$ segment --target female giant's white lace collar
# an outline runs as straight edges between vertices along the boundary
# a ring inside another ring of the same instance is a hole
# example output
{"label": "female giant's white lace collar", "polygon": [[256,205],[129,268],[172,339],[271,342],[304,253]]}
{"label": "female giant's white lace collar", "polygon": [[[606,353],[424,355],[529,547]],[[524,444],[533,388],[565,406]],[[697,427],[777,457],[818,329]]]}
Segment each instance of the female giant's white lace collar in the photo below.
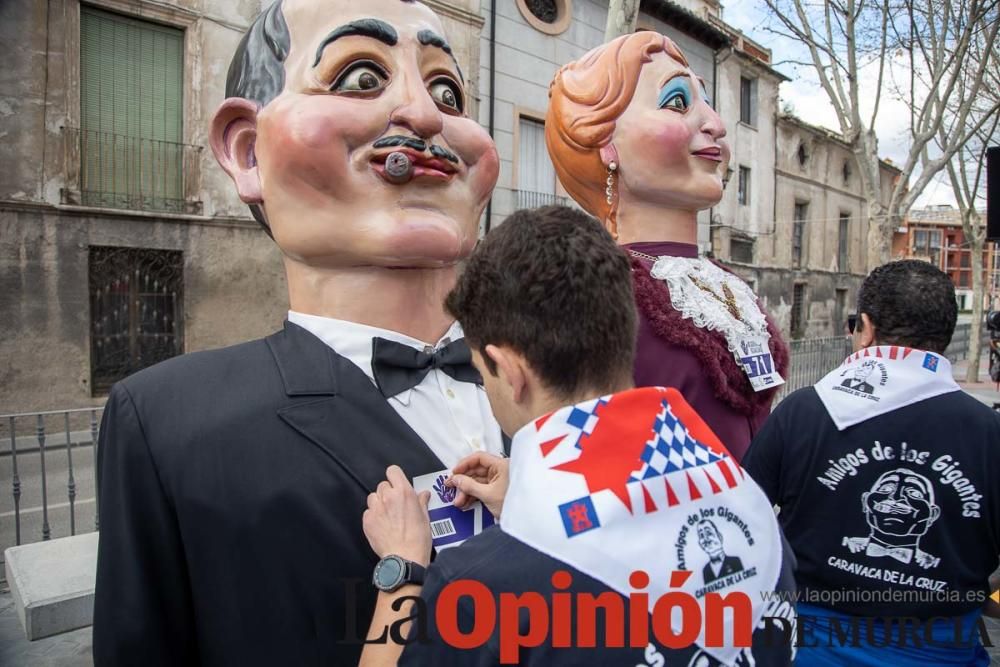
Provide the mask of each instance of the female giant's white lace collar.
{"label": "female giant's white lace collar", "polygon": [[673,307],[698,327],[719,332],[726,340],[728,347],[747,374],[755,390],[771,388],[784,382],[774,367],[768,344],[770,337],[765,316],[758,306],[756,296],[747,284],[738,277],[725,271],[707,259],[663,256],[658,257],[651,270],[652,277],[665,281],[669,289]]}

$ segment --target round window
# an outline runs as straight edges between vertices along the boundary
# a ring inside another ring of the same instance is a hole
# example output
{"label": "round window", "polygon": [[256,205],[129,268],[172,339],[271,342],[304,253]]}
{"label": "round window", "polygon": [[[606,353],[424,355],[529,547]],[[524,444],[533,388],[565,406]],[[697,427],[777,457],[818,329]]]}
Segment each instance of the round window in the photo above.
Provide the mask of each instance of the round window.
{"label": "round window", "polygon": [[527,22],[535,29],[550,35],[560,34],[568,28],[571,18],[571,0],[516,0],[520,12]]}

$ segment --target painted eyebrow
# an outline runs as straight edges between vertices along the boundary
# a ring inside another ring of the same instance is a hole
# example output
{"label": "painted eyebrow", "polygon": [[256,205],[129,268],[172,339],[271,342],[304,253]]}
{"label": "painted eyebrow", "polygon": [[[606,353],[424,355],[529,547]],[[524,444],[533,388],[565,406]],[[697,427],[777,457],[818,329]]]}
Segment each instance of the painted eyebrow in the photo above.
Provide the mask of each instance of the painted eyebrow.
{"label": "painted eyebrow", "polygon": [[464,77],[458,62],[454,55],[450,46],[443,37],[428,29],[418,31],[417,37],[418,41],[421,45],[438,47],[451,57],[455,65],[462,83],[464,84]]}
{"label": "painted eyebrow", "polygon": [[313,67],[319,64],[325,47],[338,39],[349,36],[361,36],[375,39],[389,46],[395,46],[398,42],[398,34],[392,26],[380,20],[372,18],[367,18],[354,21],[340,26],[329,33],[318,46]]}

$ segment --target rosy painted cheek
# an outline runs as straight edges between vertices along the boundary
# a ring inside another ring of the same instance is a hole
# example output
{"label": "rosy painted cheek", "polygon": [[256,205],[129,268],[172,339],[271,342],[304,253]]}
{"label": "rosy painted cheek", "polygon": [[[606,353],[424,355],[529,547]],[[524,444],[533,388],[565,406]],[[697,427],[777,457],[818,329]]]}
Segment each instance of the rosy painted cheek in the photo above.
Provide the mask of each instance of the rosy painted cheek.
{"label": "rosy painted cheek", "polygon": [[685,156],[690,152],[689,147],[691,135],[687,128],[681,123],[664,123],[650,128],[648,139],[650,146],[662,154],[673,155],[675,154]]}
{"label": "rosy painted cheek", "polygon": [[482,197],[488,196],[494,187],[499,175],[499,160],[495,144],[482,127],[470,119],[460,118],[448,118],[441,134],[450,148],[454,151],[470,170],[470,178],[473,192]]}
{"label": "rosy painted cheek", "polygon": [[299,105],[289,119],[288,128],[291,141],[305,148],[320,150],[326,150],[335,142],[354,148],[375,141],[388,123],[388,115],[380,115],[377,108],[370,108],[371,102],[356,100],[337,99],[327,96],[313,96]]}

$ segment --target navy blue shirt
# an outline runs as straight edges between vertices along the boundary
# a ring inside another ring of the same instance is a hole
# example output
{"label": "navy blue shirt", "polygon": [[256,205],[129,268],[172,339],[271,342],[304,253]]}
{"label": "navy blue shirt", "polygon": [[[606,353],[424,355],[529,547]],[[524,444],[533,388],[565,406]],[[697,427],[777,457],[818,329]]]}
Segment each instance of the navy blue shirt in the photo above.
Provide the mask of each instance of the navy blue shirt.
{"label": "navy blue shirt", "polygon": [[[780,403],[753,442],[742,465],[780,509],[779,522],[796,555],[799,600],[857,616],[954,617],[979,609],[988,593],[988,577],[997,567],[1000,550],[1000,491],[995,484],[1000,467],[1000,415],[963,392],[954,391],[906,406],[838,431],[815,390],[811,387],[796,391]],[[833,602],[832,593],[854,597]]]}
{"label": "navy blue shirt", "polygon": [[[428,641],[411,643],[405,649],[398,665],[494,666],[500,662],[499,635],[496,627],[483,646],[473,649],[455,649],[443,640],[436,624],[435,613],[439,597],[445,585],[458,579],[470,579],[483,583],[492,592],[495,603],[501,593],[521,594],[530,591],[540,593],[548,602],[557,591],[552,585],[551,576],[560,569],[572,575],[571,593],[599,595],[612,590],[589,576],[515,539],[495,525],[459,547],[442,552],[429,568],[421,597],[427,604]],[[650,630],[651,644],[640,648],[612,648],[605,646],[604,614],[596,614],[596,646],[592,648],[553,648],[551,633],[540,646],[520,649],[517,664],[546,666],[571,665],[592,665],[633,667],[647,665],[658,667],[676,664],[714,667],[721,664],[695,646],[676,650],[666,648],[656,643]],[[777,667],[791,664],[790,652],[779,631],[759,629],[753,635],[753,657],[758,667]],[[784,554],[774,554],[783,560],[778,590],[794,592],[792,556],[786,542]],[[457,615],[459,628],[466,632],[472,629],[477,614],[470,597],[460,598]],[[769,614],[780,618],[794,610],[794,605],[775,603]],[[625,643],[628,644],[628,601],[621,595],[625,611]],[[528,615],[522,613],[519,624],[522,635],[528,629]],[[743,655],[735,665],[742,667],[753,664]]]}

